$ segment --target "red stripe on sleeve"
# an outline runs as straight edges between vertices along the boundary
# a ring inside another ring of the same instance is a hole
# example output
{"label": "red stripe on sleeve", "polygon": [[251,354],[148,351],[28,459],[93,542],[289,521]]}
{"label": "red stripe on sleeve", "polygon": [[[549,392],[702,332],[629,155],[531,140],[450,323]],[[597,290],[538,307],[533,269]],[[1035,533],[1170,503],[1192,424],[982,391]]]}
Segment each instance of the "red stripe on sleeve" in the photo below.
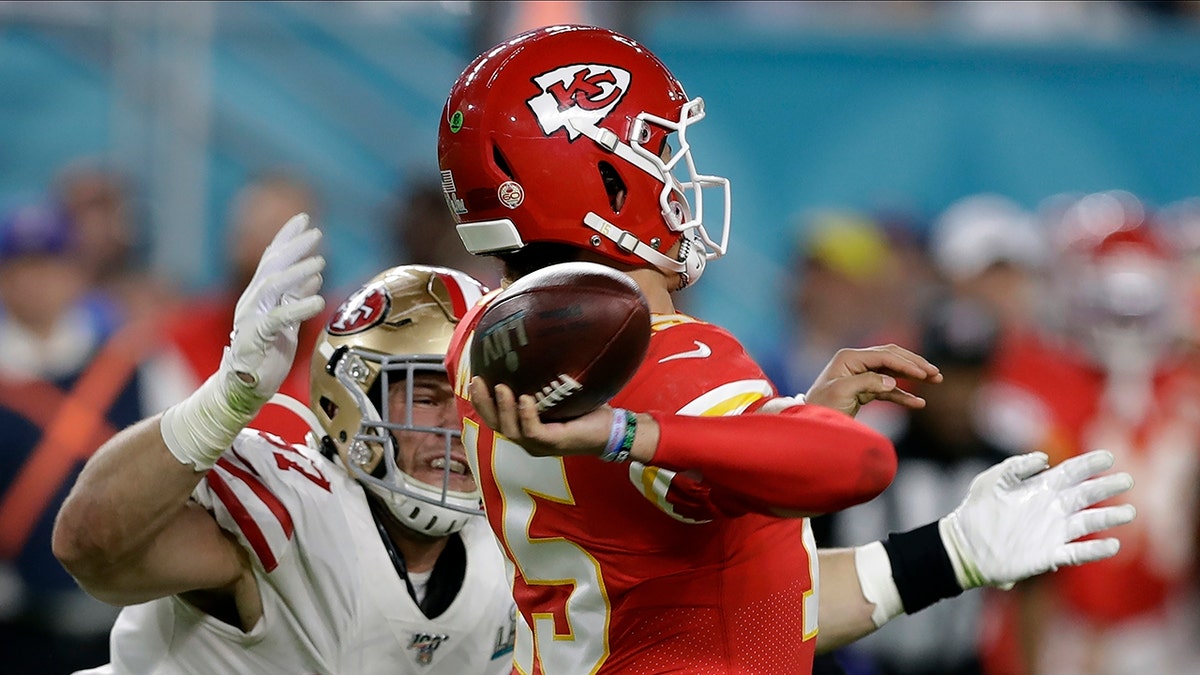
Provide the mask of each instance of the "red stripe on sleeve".
{"label": "red stripe on sleeve", "polygon": [[278,562],[272,552],[260,527],[218,472],[210,471],[206,477],[209,486],[232,516],[266,571],[271,572],[278,566]]}
{"label": "red stripe on sleeve", "polygon": [[256,476],[259,476],[257,470],[239,453],[235,447],[231,446],[219,461],[226,460],[231,454],[237,458],[245,468]]}
{"label": "red stripe on sleeve", "polygon": [[256,475],[222,458],[217,464],[244,482],[276,518],[283,530],[286,537],[290,539],[294,530],[294,525],[289,512],[283,504],[260,480]]}

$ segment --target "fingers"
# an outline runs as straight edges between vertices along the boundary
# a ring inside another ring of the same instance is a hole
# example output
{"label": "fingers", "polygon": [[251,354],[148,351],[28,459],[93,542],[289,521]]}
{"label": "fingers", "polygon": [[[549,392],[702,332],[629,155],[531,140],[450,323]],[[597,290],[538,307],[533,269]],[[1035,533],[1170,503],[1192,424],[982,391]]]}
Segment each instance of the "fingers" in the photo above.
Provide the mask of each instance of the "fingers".
{"label": "fingers", "polygon": [[310,275],[304,279],[292,290],[286,293],[285,297],[293,301],[318,294],[323,283],[323,276],[319,273]]}
{"label": "fingers", "polygon": [[311,295],[303,298],[288,301],[271,311],[268,315],[271,322],[276,323],[275,329],[285,326],[294,326],[319,314],[325,307],[325,299],[318,295]]}
{"label": "fingers", "polygon": [[308,227],[310,220],[309,214],[301,212],[291,217],[283,226],[272,240],[272,244],[287,241],[293,238],[298,233]]}
{"label": "fingers", "polygon": [[1069,540],[1072,540],[1132,522],[1136,515],[1136,510],[1132,505],[1126,504],[1125,505],[1105,507],[1085,510],[1072,515],[1068,520],[1066,533]]}
{"label": "fingers", "polygon": [[279,295],[288,294],[294,297],[313,294],[303,292],[311,286],[315,278],[317,284],[317,290],[319,290],[320,274],[324,269],[326,262],[323,256],[315,255],[303,259],[266,278],[263,285],[264,292],[270,295]]}
{"label": "fingers", "polygon": [[1107,475],[1086,481],[1078,485],[1064,490],[1063,495],[1063,500],[1066,507],[1073,511],[1081,510],[1099,502],[1112,498],[1132,488],[1133,480],[1129,473],[1121,473]]}
{"label": "fingers", "polygon": [[307,214],[299,214],[288,221],[264,251],[255,274],[256,278],[266,277],[294,263],[298,260],[312,255],[316,252],[323,237],[322,231],[316,227],[308,228],[309,222]]}
{"label": "fingers", "polygon": [[1067,565],[1078,565],[1105,559],[1112,557],[1119,551],[1120,545],[1119,541],[1113,537],[1104,539],[1090,540],[1069,543],[1059,547],[1056,551],[1053,563],[1055,568]]}
{"label": "fingers", "polygon": [[860,406],[875,400],[889,401],[913,409],[924,408],[925,400],[897,387],[896,379],[891,376],[875,372],[867,372],[823,383],[822,386],[815,386],[808,393],[807,403],[838,409],[852,416],[856,414]]}
{"label": "fingers", "polygon": [[1114,455],[1106,450],[1096,450],[1066,460],[1046,473],[1046,478],[1053,485],[1060,488],[1080,483],[1087,479],[1111,468],[1115,461]]}
{"label": "fingers", "polygon": [[499,425],[497,407],[487,385],[481,377],[475,375],[471,380],[469,386],[470,402],[489,428],[496,429]]}
{"label": "fingers", "polygon": [[488,427],[510,439],[519,442],[540,432],[541,424],[533,397],[525,395],[518,399],[507,385],[499,384],[491,391],[481,377],[475,375],[469,385],[470,401]]}
{"label": "fingers", "polygon": [[[910,409],[920,409],[925,407],[926,403],[925,399],[899,388],[895,388],[889,391],[886,391],[875,394],[872,398],[876,400],[886,401],[897,404]],[[860,402],[864,404],[870,400],[863,400],[860,395]]]}
{"label": "fingers", "polygon": [[912,409],[924,408],[925,399],[897,387],[896,378],[942,382],[942,375],[936,367],[918,354],[893,344],[861,349],[841,349],[822,372],[808,392],[808,402],[840,410],[853,416],[861,405],[874,400],[888,401]]}
{"label": "fingers", "polygon": [[1001,475],[999,482],[1002,487],[1010,488],[1015,486],[1046,469],[1048,465],[1048,456],[1041,452],[1034,452],[1010,457],[995,467]]}
{"label": "fingers", "polygon": [[[325,259],[318,255],[306,258],[278,272],[267,277],[257,289],[243,296],[243,301],[253,302],[260,312],[285,317],[288,321],[297,323],[318,314],[324,306],[324,299],[317,303],[300,301],[316,297],[322,282],[321,272],[325,267]],[[265,332],[266,328],[260,327],[260,333]]]}
{"label": "fingers", "polygon": [[264,263],[270,262],[271,266],[283,267],[291,264],[295,261],[311,255],[316,251],[323,236],[321,230],[313,228],[304,231],[289,240],[273,242],[264,253],[263,259]]}
{"label": "fingers", "polygon": [[894,344],[860,349],[843,349],[834,358],[842,359],[845,367],[851,375],[872,371],[880,372],[913,379],[940,382],[942,378],[939,369],[919,354]]}
{"label": "fingers", "polygon": [[520,420],[517,413],[517,402],[515,394],[507,385],[499,384],[494,389],[494,397],[497,413],[497,419],[499,426],[492,428],[512,440],[522,439]]}

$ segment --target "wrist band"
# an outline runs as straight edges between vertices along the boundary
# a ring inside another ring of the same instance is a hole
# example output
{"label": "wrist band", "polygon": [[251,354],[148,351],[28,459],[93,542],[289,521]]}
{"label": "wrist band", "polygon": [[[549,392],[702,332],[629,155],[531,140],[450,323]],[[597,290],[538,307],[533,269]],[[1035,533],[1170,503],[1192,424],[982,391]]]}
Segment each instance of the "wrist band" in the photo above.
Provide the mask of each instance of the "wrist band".
{"label": "wrist band", "polygon": [[627,461],[636,435],[637,421],[636,413],[620,408],[614,408],[612,425],[608,441],[599,459],[608,462],[623,462]]}
{"label": "wrist band", "polygon": [[876,628],[880,628],[893,618],[904,613],[904,606],[892,575],[891,563],[882,542],[877,541],[854,548],[854,560],[856,572],[864,598],[874,605],[871,617]]}
{"label": "wrist band", "polygon": [[616,453],[624,437],[625,428],[627,423],[624,409],[614,408],[612,412],[612,420],[609,438],[605,447],[600,458],[610,457]]}
{"label": "wrist band", "polygon": [[891,567],[891,575],[902,602],[905,613],[912,614],[941,600],[959,595],[963,590],[959,583],[952,563],[940,535],[937,521],[904,533],[891,533],[882,544],[888,555]]}
{"label": "wrist band", "polygon": [[190,466],[198,472],[210,470],[242,429],[250,422],[262,404],[243,392],[237,392],[229,382],[238,376],[219,371],[208,378],[191,396],[164,411],[159,424],[162,437],[167,448],[180,463]]}

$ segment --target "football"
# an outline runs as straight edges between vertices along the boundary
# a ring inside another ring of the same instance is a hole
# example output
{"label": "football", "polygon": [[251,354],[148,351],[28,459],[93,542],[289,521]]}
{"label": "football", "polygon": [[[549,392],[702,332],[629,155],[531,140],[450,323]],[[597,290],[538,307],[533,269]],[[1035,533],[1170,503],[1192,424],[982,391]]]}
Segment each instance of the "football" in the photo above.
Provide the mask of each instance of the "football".
{"label": "football", "polygon": [[545,421],[562,421],[582,415],[609,401],[632,377],[646,354],[650,337],[650,313],[646,299],[629,275],[597,263],[572,262],[552,265],[520,278],[494,299],[478,321],[470,349],[471,369],[492,388],[501,383],[509,386],[517,395],[530,394],[537,400],[539,415]]}

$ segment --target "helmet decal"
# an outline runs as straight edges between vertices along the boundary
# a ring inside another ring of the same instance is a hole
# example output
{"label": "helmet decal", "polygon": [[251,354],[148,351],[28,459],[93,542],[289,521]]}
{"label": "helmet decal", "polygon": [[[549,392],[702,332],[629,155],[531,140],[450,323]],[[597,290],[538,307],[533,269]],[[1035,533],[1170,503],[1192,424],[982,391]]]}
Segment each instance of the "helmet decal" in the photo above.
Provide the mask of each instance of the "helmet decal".
{"label": "helmet decal", "polygon": [[540,87],[541,93],[526,101],[546,135],[551,135],[560,128],[565,129],[572,142],[581,134],[570,124],[568,120],[581,119],[594,127],[606,117],[620,101],[628,90],[631,78],[629,71],[611,65],[591,64],[576,64],[561,67],[534,77],[532,81]]}
{"label": "helmet decal", "polygon": [[330,334],[344,336],[361,332],[380,324],[390,311],[391,303],[389,295],[382,289],[377,286],[365,286],[341,304],[329,321],[328,330]]}
{"label": "helmet decal", "polygon": [[443,191],[447,204],[451,211],[456,217],[467,213],[464,200],[457,197],[457,190],[451,170],[441,170],[441,182]]}
{"label": "helmet decal", "polygon": [[499,200],[504,206],[510,209],[514,209],[520,206],[524,199],[524,190],[520,184],[514,181],[506,181],[500,185],[497,192]]}

